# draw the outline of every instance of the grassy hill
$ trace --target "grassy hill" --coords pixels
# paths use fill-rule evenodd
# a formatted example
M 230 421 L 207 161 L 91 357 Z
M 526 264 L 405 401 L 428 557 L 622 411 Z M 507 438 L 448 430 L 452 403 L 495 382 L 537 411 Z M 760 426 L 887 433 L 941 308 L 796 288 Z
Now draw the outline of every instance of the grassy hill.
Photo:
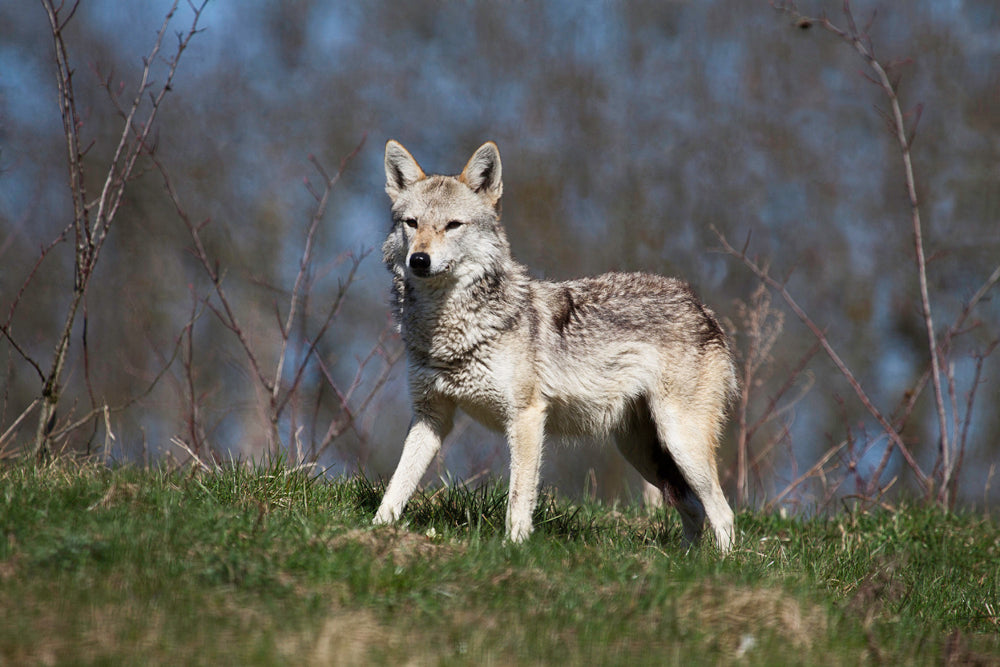
M 340 664 L 403 663 L 716 664 L 737 661 L 748 664 L 1000 663 L 1000 524 L 986 516 L 915 507 L 802 520 L 745 512 L 738 517 L 739 548 L 723 559 L 708 546 L 688 552 L 681 547 L 679 522 L 672 516 L 665 522 L 636 508 L 575 505 L 545 493 L 536 518 L 537 531 L 527 545 L 513 547 L 502 540 L 505 499 L 503 487 L 433 489 L 412 502 L 401 527 L 374 529 L 369 525 L 382 488 L 360 478 L 329 482 L 281 466 L 231 468 L 212 473 L 117 468 L 63 460 L 41 467 L 18 461 L 0 462 L 0 664 L 98 662 L 161 664 Z

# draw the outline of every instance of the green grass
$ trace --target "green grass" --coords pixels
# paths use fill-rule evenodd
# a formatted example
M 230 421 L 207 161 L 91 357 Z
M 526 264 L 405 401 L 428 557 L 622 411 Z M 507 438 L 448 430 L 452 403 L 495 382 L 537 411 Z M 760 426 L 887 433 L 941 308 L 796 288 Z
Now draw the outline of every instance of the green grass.
M 722 559 L 709 546 L 687 551 L 681 546 L 679 521 L 647 517 L 639 508 L 574 505 L 546 493 L 536 516 L 536 533 L 525 546 L 503 542 L 504 488 L 430 490 L 412 501 L 401 527 L 373 529 L 369 524 L 383 489 L 361 478 L 327 482 L 276 465 L 269 468 L 236 467 L 214 474 L 103 467 L 63 460 L 43 467 L 7 461 L 0 470 L 0 664 L 91 662 L 162 664 L 395 664 L 402 663 L 717 664 L 738 661 L 749 664 L 938 664 L 945 660 L 998 663 L 1000 654 L 1000 525 L 982 516 L 910 506 L 899 511 L 798 520 L 747 512 L 738 516 L 739 548 Z

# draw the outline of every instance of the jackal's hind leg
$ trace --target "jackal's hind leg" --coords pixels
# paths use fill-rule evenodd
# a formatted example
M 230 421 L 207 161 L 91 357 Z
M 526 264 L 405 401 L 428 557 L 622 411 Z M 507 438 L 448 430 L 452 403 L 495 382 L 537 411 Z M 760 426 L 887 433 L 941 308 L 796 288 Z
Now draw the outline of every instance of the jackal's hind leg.
M 732 547 L 734 528 L 734 516 L 719 483 L 715 453 L 717 419 L 701 413 L 697 406 L 682 405 L 663 398 L 650 401 L 649 407 L 659 440 L 673 468 L 667 467 L 659 471 L 659 478 L 664 481 L 664 498 L 668 504 L 672 501 L 681 514 L 686 540 L 694 543 L 700 537 L 705 519 L 709 522 L 720 550 L 727 553 Z M 661 465 L 668 460 L 663 458 Z

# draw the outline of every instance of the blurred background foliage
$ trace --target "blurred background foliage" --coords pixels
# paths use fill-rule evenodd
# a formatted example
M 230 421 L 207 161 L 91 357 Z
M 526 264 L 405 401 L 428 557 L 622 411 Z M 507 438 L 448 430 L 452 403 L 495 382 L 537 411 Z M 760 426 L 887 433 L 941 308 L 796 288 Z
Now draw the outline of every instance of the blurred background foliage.
M 428 172 L 456 173 L 477 145 L 490 138 L 502 149 L 505 184 L 503 218 L 516 256 L 539 277 L 557 279 L 612 270 L 643 270 L 682 276 L 730 323 L 738 346 L 746 344 L 737 320 L 758 284 L 740 263 L 718 252 L 711 226 L 763 257 L 822 328 L 877 403 L 889 412 L 926 368 L 927 355 L 899 153 L 875 107 L 884 103 L 853 50 L 819 30 L 799 30 L 765 1 L 446 3 L 442 2 L 210 1 L 159 118 L 155 146 L 192 218 L 211 221 L 202 232 L 251 339 L 266 353 L 278 349 L 275 312 L 293 282 L 313 201 L 302 180 L 315 179 L 310 154 L 332 170 L 366 135 L 368 139 L 335 188 L 319 237 L 305 328 L 313 330 L 351 265 L 346 255 L 378 247 L 390 224 L 381 157 L 386 138 L 403 141 Z M 859 1 L 853 4 L 859 18 L 880 12 L 870 31 L 878 55 L 889 60 L 911 58 L 898 87 L 904 106 L 925 105 L 913 148 L 936 319 L 943 328 L 1000 261 L 1000 8 L 994 0 L 916 0 L 905 4 Z M 86 356 L 82 319 L 76 326 L 64 411 L 119 404 L 142 393 L 172 357 L 199 300 L 211 297 L 211 287 L 156 173 L 146 169 L 132 184 L 86 301 Z M 4 318 L 41 251 L 72 220 L 50 36 L 43 10 L 31 3 L 0 2 L 0 315 Z M 205 309 L 193 323 L 190 373 L 177 357 L 150 394 L 112 417 L 113 458 L 186 457 L 169 440 L 187 433 L 186 385 L 192 379 L 207 440 L 218 457 L 256 457 L 268 445 L 259 394 L 230 332 Z M 108 75 L 131 90 L 169 3 L 83 0 L 65 32 L 94 182 L 109 159 L 122 124 L 99 81 Z M 771 464 L 757 478 L 751 500 L 762 503 L 846 435 L 877 442 L 880 433 L 831 364 L 819 355 L 808 364 L 814 386 L 782 416 Z M 398 362 L 377 397 L 318 462 L 332 473 L 390 474 L 396 462 L 409 416 L 404 362 Z M 336 383 L 347 387 L 388 323 L 388 278 L 376 252 L 366 258 L 319 353 Z M 10 318 L 12 333 L 29 354 L 47 361 L 73 280 L 71 240 L 48 255 Z M 984 364 L 960 487 L 965 503 L 996 499 L 1000 484 L 989 484 L 1000 449 L 1000 364 L 995 356 Z M 634 495 L 637 482 L 614 451 L 583 446 L 548 456 L 544 478 L 566 492 L 612 498 Z M 461 480 L 505 472 L 507 457 L 502 438 L 462 420 L 432 473 Z M 814 341 L 807 330 L 789 316 L 753 396 L 763 405 Z M 2 338 L 3 433 L 40 391 L 38 378 Z M 979 305 L 979 325 L 960 340 L 954 378 L 967 392 L 976 353 L 1000 334 L 1000 298 Z M 928 470 L 933 464 L 938 428 L 929 389 L 902 435 Z M 334 415 L 343 409 L 320 370 L 310 370 L 303 385 L 314 414 Z M 73 450 L 93 450 L 106 440 L 101 419 L 66 441 Z M 839 17 L 839 2 L 800 2 L 802 12 Z M 726 488 L 734 484 L 732 447 L 721 452 Z M 7 452 L 27 445 L 33 429 L 25 426 L 8 441 Z M 381 369 L 369 363 L 360 382 L 377 383 Z M 895 456 L 884 478 L 906 474 Z M 859 464 L 875 465 L 879 447 Z

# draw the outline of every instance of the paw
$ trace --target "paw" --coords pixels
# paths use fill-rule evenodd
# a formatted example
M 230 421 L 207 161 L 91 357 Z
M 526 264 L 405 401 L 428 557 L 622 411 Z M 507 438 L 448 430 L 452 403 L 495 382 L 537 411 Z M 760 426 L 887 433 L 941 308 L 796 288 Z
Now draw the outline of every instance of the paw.
M 508 530 L 507 540 L 512 543 L 517 544 L 524 543 L 530 536 L 533 531 L 533 527 L 530 522 L 526 523 L 521 523 L 515 522 Z
M 729 526 L 721 528 L 715 531 L 716 542 L 720 552 L 723 554 L 729 553 L 732 549 L 734 545 L 734 530 L 731 524 Z
M 372 521 L 372 525 L 379 526 L 388 525 L 393 523 L 398 519 L 399 515 L 390 508 L 380 507 Z

